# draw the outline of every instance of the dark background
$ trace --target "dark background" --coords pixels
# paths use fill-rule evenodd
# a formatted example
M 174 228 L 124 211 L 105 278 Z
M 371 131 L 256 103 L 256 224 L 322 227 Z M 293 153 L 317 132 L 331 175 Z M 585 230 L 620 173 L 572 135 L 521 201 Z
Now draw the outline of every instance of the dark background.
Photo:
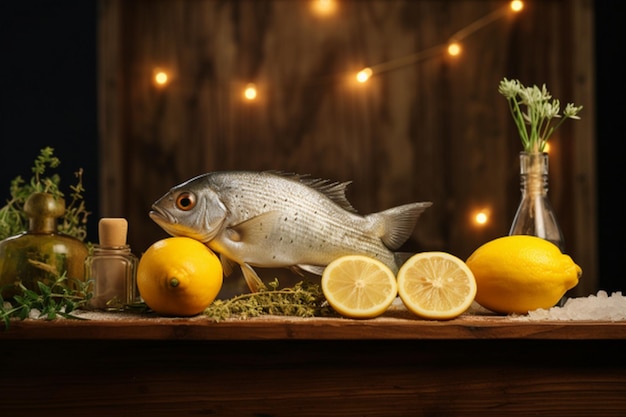
M 18 175 L 28 180 L 31 175 L 30 167 L 42 147 L 51 146 L 62 162 L 58 170 L 64 187 L 74 184 L 74 173 L 80 168 L 84 168 L 85 201 L 91 213 L 88 229 L 88 241 L 97 241 L 98 197 L 97 67 L 97 1 L 45 1 L 39 0 L 23 1 L 7 0 L 0 3 L 0 18 L 2 62 L 0 72 L 2 85 L 1 100 L 1 121 L 0 206 L 8 199 L 10 181 Z M 622 66 L 618 63 L 619 54 L 615 49 L 622 37 L 612 2 L 595 1 L 596 51 L 596 90 L 598 213 L 597 219 L 588 219 L 598 223 L 600 289 L 609 291 L 626 290 L 625 279 L 621 259 L 624 246 L 623 231 L 626 230 L 621 195 L 624 191 L 621 157 L 624 153 L 624 137 L 617 127 L 620 116 L 616 113 L 623 108 L 618 96 L 611 97 L 610 93 L 622 84 L 617 73 Z
M 98 176 L 97 84 L 97 38 L 96 33 L 97 1 L 47 1 L 37 0 L 15 1 L 11 0 L 0 3 L 0 15 L 2 63 L 0 67 L 2 84 L 1 101 L 1 120 L 2 162 L 0 166 L 0 205 L 4 205 L 9 196 L 10 181 L 19 175 L 27 181 L 32 177 L 31 167 L 41 148 L 51 146 L 62 163 L 58 170 L 63 190 L 67 195 L 70 191 L 67 187 L 76 183 L 74 173 L 80 168 L 84 169 L 85 204 L 92 213 L 88 226 L 90 242 L 97 240 Z

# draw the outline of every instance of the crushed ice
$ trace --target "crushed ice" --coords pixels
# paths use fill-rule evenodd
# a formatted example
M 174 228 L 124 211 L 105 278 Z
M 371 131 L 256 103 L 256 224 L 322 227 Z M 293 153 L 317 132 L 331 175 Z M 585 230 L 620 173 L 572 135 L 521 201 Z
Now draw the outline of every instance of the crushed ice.
M 581 320 L 616 321 L 626 320 L 626 297 L 622 295 L 621 291 L 612 293 L 609 297 L 606 291 L 601 290 L 595 295 L 591 295 L 584 297 L 569 298 L 562 307 L 553 307 L 549 309 L 540 309 L 529 311 L 527 315 L 521 316 L 513 316 L 511 318 L 531 320 Z

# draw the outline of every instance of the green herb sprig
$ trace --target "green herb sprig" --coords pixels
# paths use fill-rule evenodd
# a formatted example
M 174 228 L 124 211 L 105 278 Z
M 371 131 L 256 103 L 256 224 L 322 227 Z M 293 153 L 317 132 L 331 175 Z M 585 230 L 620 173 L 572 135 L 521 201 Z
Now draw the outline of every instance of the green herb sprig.
M 277 279 L 269 283 L 267 288 L 255 293 L 244 294 L 225 300 L 216 300 L 204 311 L 205 315 L 217 321 L 222 321 L 229 318 L 236 318 L 243 319 L 265 315 L 308 317 L 332 316 L 337 315 L 327 303 L 319 285 L 308 282 L 299 282 L 292 287 L 279 289 L 279 283 Z
M 38 281 L 38 292 L 27 288 L 20 282 L 15 283 L 17 294 L 12 297 L 12 301 L 5 301 L 0 294 L 0 318 L 5 324 L 5 328 L 9 328 L 11 319 L 16 318 L 23 320 L 30 317 L 32 311 L 39 311 L 38 318 L 43 318 L 47 320 L 53 320 L 60 316 L 66 318 L 79 319 L 81 318 L 70 314 L 80 308 L 85 306 L 93 294 L 89 291 L 90 283 L 68 278 L 64 274 L 57 277 L 49 283 Z
M 58 174 L 46 175 L 49 169 L 57 168 L 60 163 L 60 159 L 54 156 L 54 149 L 49 146 L 40 150 L 40 154 L 35 160 L 32 169 L 33 175 L 28 183 L 20 175 L 11 181 L 10 188 L 11 197 L 4 206 L 0 208 L 0 240 L 23 232 L 27 229 L 28 219 L 23 209 L 26 199 L 35 192 L 44 192 L 52 194 L 55 198 L 65 198 L 60 188 L 61 179 Z M 86 209 L 83 197 L 84 191 L 82 180 L 83 170 L 76 171 L 77 184 L 70 186 L 71 199 L 66 206 L 65 214 L 60 218 L 59 231 L 84 241 L 87 234 L 86 226 L 89 213 Z
M 518 80 L 509 80 L 505 78 L 500 82 L 498 90 L 507 100 L 512 115 L 520 135 L 524 151 L 530 153 L 543 152 L 550 136 L 561 126 L 566 119 L 580 119 L 579 114 L 584 106 L 576 106 L 572 103 L 567 104 L 561 116 L 560 111 L 560 100 L 551 98 L 552 96 L 548 91 L 545 84 L 540 88 L 535 85 L 531 87 L 526 87 Z M 554 119 L 561 119 L 555 124 Z

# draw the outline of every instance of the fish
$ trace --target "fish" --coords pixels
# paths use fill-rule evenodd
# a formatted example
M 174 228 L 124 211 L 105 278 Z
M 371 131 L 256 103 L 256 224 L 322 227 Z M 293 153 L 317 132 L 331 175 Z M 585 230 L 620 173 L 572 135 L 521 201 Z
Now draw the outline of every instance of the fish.
M 315 275 L 322 275 L 325 267 L 340 256 L 359 254 L 369 256 L 381 261 L 396 273 L 400 267 L 396 251 L 411 237 L 420 214 L 433 202 L 414 202 L 367 215 L 358 214 L 346 197 L 346 188 L 352 181 L 343 182 L 312 178 L 306 175 L 276 171 L 215 171 L 197 176 L 173 187 L 150 207 L 149 217 L 170 235 L 190 237 L 203 243 L 219 255 L 226 277 L 238 264 L 250 292 L 262 290 L 265 286 L 254 268 L 288 268 L 300 273 L 306 271 Z

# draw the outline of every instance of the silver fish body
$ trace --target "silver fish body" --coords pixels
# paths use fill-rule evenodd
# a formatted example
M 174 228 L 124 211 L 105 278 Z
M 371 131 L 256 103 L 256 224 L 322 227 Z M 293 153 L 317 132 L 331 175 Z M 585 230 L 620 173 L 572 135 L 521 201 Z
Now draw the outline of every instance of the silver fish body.
M 398 267 L 394 252 L 410 237 L 420 214 L 433 203 L 423 202 L 407 204 L 369 215 L 359 215 L 345 198 L 347 182 L 341 183 L 273 172 L 225 171 L 201 175 L 176 186 L 153 204 L 149 216 L 167 232 L 174 236 L 188 236 L 203 242 L 221 256 L 227 275 L 232 262 L 239 264 L 248 285 L 253 292 L 264 286 L 252 267 L 294 267 L 320 275 L 325 266 L 342 255 L 361 254 L 379 259 L 395 272 Z

